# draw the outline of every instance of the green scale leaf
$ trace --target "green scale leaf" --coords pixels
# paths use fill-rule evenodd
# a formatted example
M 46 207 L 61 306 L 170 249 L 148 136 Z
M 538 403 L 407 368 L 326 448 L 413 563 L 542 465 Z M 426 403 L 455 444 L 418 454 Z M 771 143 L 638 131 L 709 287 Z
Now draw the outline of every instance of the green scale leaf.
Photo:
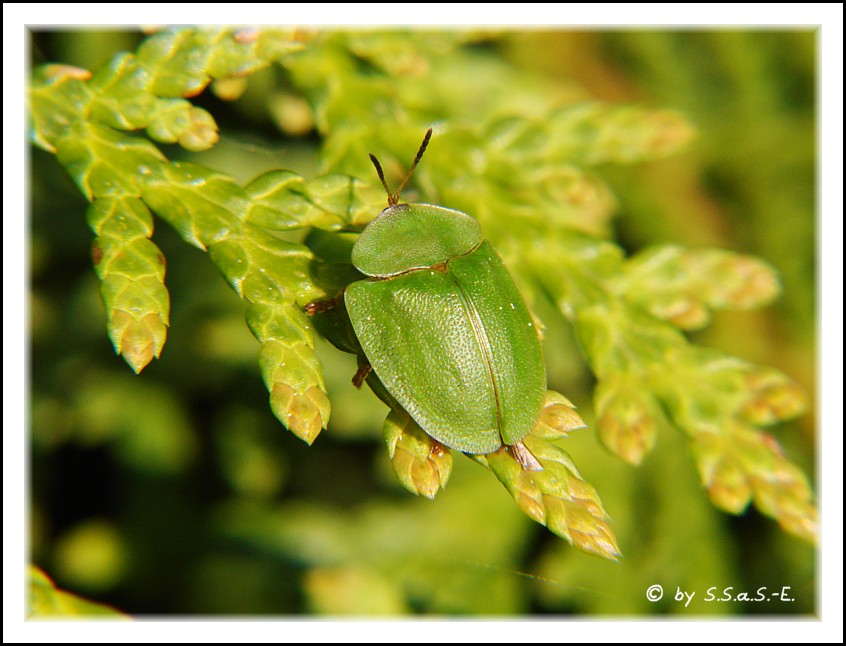
M 600 437 L 608 448 L 624 459 L 637 465 L 654 445 L 657 428 L 668 423 L 685 432 L 696 444 L 703 441 L 698 434 L 721 439 L 707 441 L 709 459 L 725 465 L 720 469 L 705 467 L 703 450 L 693 448 L 703 482 L 714 504 L 731 513 L 741 513 L 753 499 L 761 512 L 774 517 L 784 528 L 812 541 L 816 515 L 810 504 L 810 488 L 805 477 L 782 457 L 774 441 L 753 428 L 749 423 L 768 424 L 793 418 L 805 409 L 804 397 L 794 383 L 776 371 L 760 368 L 716 351 L 705 350 L 689 343 L 672 325 L 649 314 L 653 299 L 660 301 L 676 287 L 648 290 L 640 284 L 615 280 L 614 263 L 606 266 L 595 261 L 568 272 L 563 286 L 546 278 L 550 273 L 537 275 L 559 299 L 563 312 L 569 313 L 593 371 L 599 380 L 594 397 Z M 688 256 L 694 261 L 716 262 L 718 266 L 738 264 L 751 270 L 732 274 L 732 281 L 722 287 L 703 290 L 696 296 L 710 307 L 745 307 L 759 299 L 771 299 L 775 288 L 772 273 L 764 264 L 724 252 L 705 252 Z M 735 425 L 741 424 L 758 440 L 733 445 Z M 761 463 L 769 463 L 788 476 L 762 479 Z M 686 274 L 696 281 L 714 281 L 714 269 L 706 276 Z M 756 486 L 767 491 L 766 495 L 751 495 Z M 619 289 L 624 300 L 611 294 Z
M 88 617 L 96 617 L 102 619 L 129 620 L 128 616 L 108 606 L 88 600 L 66 591 L 57 588 L 52 580 L 39 568 L 31 565 L 29 569 L 29 590 L 27 600 L 27 618 L 36 620 L 43 619 L 60 619 Z
M 524 439 L 525 446 L 541 461 L 543 471 L 525 471 L 510 451 L 504 447 L 497 451 L 484 456 L 471 456 L 476 461 L 490 469 L 512 496 L 520 509 L 533 520 L 546 526 L 553 532 L 581 550 L 614 560 L 621 556 L 615 536 L 608 523 L 609 518 L 594 488 L 582 478 L 570 456 L 552 442 L 566 437 L 569 431 L 585 426 L 572 404 L 565 396 L 547 390 L 544 408 L 533 432 Z

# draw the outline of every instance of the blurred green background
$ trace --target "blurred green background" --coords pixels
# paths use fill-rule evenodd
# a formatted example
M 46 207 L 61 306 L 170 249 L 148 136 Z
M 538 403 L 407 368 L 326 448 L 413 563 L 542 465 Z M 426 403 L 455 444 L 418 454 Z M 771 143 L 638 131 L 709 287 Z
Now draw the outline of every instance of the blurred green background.
M 86 202 L 53 157 L 33 147 L 31 157 L 30 314 L 32 363 L 30 557 L 65 589 L 134 614 L 547 614 L 808 614 L 816 608 L 815 550 L 752 510 L 740 517 L 726 516 L 707 502 L 680 434 L 665 432 L 639 470 L 607 454 L 589 429 L 572 434 L 565 447 L 605 502 L 625 558 L 618 564 L 580 553 L 522 515 L 499 484 L 476 464 L 457 456 L 452 480 L 433 502 L 409 495 L 395 482 L 380 434 L 386 410 L 371 393 L 350 386 L 355 358 L 320 345 L 333 406 L 331 425 L 310 448 L 286 431 L 271 414 L 256 363 L 258 345 L 243 322 L 244 307 L 206 257 L 161 224 L 153 237 L 168 259 L 167 283 L 172 299 L 171 327 L 163 355 L 136 377 L 111 347 L 90 254 L 92 235 L 85 223 Z M 815 33 L 811 31 L 685 31 L 505 31 L 484 44 L 485 53 L 529 74 L 544 75 L 573 95 L 678 109 L 695 125 L 699 136 L 684 154 L 649 164 L 599 169 L 618 199 L 617 239 L 629 252 L 659 242 L 721 247 L 760 256 L 779 270 L 785 292 L 776 304 L 761 311 L 722 313 L 695 340 L 782 370 L 815 396 Z M 222 131 L 219 146 L 191 159 L 246 181 L 271 168 L 289 168 L 309 178 L 317 173 L 319 138 L 281 96 L 286 92 L 284 73 L 273 67 L 251 77 L 246 95 L 230 104 L 207 92 L 195 100 L 214 115 Z M 31 63 L 60 62 L 95 70 L 119 50 L 132 51 L 144 36 L 137 32 L 56 31 L 33 34 Z M 560 315 L 542 308 L 550 387 L 571 397 L 590 423 L 592 380 Z M 774 432 L 790 457 L 813 478 L 816 419 L 813 411 Z M 734 592 L 790 587 L 791 602 L 752 603 L 704 601 L 709 587 L 717 597 L 730 585 Z M 697 593 L 689 608 L 671 599 L 677 588 Z M 644 594 L 653 583 L 665 587 L 664 599 L 651 604 Z M 172 159 L 190 156 L 175 147 L 164 150 Z M 492 101 L 508 88 L 491 88 Z

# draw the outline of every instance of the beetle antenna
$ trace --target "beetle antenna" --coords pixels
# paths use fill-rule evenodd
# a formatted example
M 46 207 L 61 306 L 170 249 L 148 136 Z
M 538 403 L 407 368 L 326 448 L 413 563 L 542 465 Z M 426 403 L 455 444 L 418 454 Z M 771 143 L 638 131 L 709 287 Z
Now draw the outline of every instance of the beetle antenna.
M 434 129 L 430 127 L 427 131 L 411 166 L 407 174 L 395 192 L 392 193 L 386 181 L 383 170 L 377 158 L 370 152 L 369 156 L 376 169 L 379 178 L 388 195 L 388 202 L 389 206 L 396 206 L 399 202 L 399 195 L 409 180 L 423 155 L 426 149 Z
M 431 126 L 427 131 L 413 162 L 406 176 L 399 186 L 393 196 L 394 204 L 399 203 L 399 195 L 409 180 L 426 149 L 433 132 Z
M 390 190 L 385 179 L 383 170 L 377 158 L 371 152 L 369 156 L 376 169 L 379 178 L 388 195 L 388 202 L 389 206 L 393 206 L 397 204 L 398 199 Z

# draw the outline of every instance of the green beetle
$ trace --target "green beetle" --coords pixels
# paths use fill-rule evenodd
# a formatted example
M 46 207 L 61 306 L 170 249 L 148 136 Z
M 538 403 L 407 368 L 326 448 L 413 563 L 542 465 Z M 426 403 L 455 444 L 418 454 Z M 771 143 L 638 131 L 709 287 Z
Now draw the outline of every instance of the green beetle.
M 369 155 L 388 194 L 388 206 L 363 231 L 352 249 L 352 265 L 369 278 L 349 284 L 342 296 L 352 325 L 368 362 L 353 380 L 359 386 L 371 368 L 384 387 L 428 435 L 448 447 L 470 454 L 488 454 L 506 445 L 525 470 L 542 470 L 541 465 L 521 441 L 534 427 L 542 410 L 546 389 L 546 375 L 538 332 L 520 293 L 499 256 L 483 236 L 479 223 L 466 213 L 434 205 L 399 203 L 399 195 L 423 154 L 431 136 L 429 129 L 405 179 L 392 194 L 376 157 Z

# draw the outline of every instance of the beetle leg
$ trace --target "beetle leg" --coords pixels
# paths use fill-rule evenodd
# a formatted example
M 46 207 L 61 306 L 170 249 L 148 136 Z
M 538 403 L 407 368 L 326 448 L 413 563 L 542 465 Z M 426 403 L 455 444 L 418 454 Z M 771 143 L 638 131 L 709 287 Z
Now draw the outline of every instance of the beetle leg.
M 361 388 L 364 381 L 372 369 L 372 366 L 368 363 L 359 367 L 359 368 L 353 377 L 352 380 L 353 385 L 357 388 Z
M 339 295 L 332 299 L 327 301 L 314 301 L 309 303 L 304 306 L 305 313 L 309 316 L 311 316 L 317 313 L 321 313 L 335 308 L 340 303 L 343 298 L 343 291 Z
M 524 471 L 542 471 L 543 468 L 540 462 L 522 442 L 517 442 L 516 444 L 509 446 L 510 449 L 514 457 Z

